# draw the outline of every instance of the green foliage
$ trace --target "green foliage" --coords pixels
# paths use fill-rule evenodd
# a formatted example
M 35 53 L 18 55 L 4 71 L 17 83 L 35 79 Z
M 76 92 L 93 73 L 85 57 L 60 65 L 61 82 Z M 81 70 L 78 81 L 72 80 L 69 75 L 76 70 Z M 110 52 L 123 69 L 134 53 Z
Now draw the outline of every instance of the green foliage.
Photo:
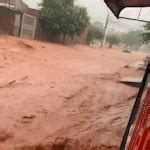
M 144 27 L 146 32 L 142 34 L 143 41 L 146 43 L 150 43 L 150 23 L 147 23 Z
M 109 47 L 112 48 L 113 45 L 118 45 L 120 42 L 120 38 L 115 34 L 109 34 L 106 38 L 106 42 L 109 43 Z
M 103 36 L 104 36 L 103 31 L 103 30 L 102 26 L 98 26 L 98 24 L 94 24 L 92 25 L 91 25 L 88 32 L 87 39 L 88 44 L 89 44 L 95 40 L 100 40 L 98 41 L 102 40 Z
M 139 30 L 135 31 L 131 31 L 127 33 L 123 34 L 122 34 L 121 38 L 121 42 L 127 46 L 133 47 L 134 46 L 138 46 L 139 45 L 140 46 L 143 42 L 141 35 L 143 32 Z
M 63 34 L 65 39 L 66 34 L 67 35 L 68 35 L 72 37 L 72 38 L 76 35 L 80 35 L 84 30 L 87 26 L 89 22 L 89 17 L 88 17 L 86 8 L 80 7 L 74 5 L 74 0 L 44 0 L 42 4 L 42 8 L 40 12 L 40 18 L 43 23 L 44 27 L 52 34 L 56 35 L 60 35 Z M 64 42 L 64 39 L 63 40 Z
M 95 21 L 93 24 L 93 26 L 99 28 L 100 30 L 104 30 L 103 24 L 101 22 Z

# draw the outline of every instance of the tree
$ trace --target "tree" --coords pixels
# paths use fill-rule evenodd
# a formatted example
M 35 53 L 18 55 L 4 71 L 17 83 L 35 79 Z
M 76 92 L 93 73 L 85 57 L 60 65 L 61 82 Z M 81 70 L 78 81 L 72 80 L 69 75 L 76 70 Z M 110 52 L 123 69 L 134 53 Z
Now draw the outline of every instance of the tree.
M 104 35 L 103 34 L 103 30 L 102 32 L 103 29 L 102 28 L 97 26 L 98 25 L 94 26 L 96 25 L 94 24 L 90 26 L 87 36 L 87 41 L 89 45 L 92 41 L 93 44 L 94 40 L 100 40 L 98 41 L 102 40 L 102 39 Z
M 62 42 L 64 43 L 66 35 L 68 35 L 72 37 L 72 38 L 76 35 L 80 35 L 84 30 L 87 26 L 89 21 L 89 17 L 88 17 L 86 8 L 82 7 L 75 6 L 74 4 L 74 0 L 44 0 L 42 4 L 42 9 L 40 10 L 40 14 L 39 16 L 44 26 L 51 34 L 56 35 L 58 36 L 63 35 L 63 39 Z
M 106 38 L 106 42 L 109 43 L 109 48 L 112 48 L 113 45 L 118 45 L 120 43 L 120 39 L 117 35 L 113 34 L 109 34 Z
M 147 23 L 144 27 L 146 32 L 142 34 L 143 41 L 146 43 L 150 43 L 150 23 Z
M 104 30 L 103 24 L 101 22 L 95 21 L 93 24 L 93 26 L 99 28 L 100 30 Z
M 135 46 L 139 46 L 143 43 L 142 38 L 141 36 L 140 36 L 143 32 L 139 30 L 135 31 L 131 31 L 127 33 L 123 34 L 122 34 L 121 38 L 121 42 L 127 46 L 131 47 Z

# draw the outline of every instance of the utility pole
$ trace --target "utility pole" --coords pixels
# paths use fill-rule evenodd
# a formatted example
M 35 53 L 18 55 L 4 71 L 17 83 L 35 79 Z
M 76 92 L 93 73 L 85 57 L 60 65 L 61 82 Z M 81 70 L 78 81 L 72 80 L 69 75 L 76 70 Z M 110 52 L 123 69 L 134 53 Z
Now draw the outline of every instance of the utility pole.
M 9 2 L 9 9 L 10 7 L 10 0 L 9 0 L 8 4 Z
M 105 41 L 106 32 L 109 21 L 109 15 L 108 13 L 107 17 L 104 29 L 104 34 L 103 38 L 101 42 L 101 49 L 103 47 L 104 39 Z
M 142 8 L 141 6 L 140 10 L 137 20 L 137 22 L 140 18 L 141 12 L 142 12 Z

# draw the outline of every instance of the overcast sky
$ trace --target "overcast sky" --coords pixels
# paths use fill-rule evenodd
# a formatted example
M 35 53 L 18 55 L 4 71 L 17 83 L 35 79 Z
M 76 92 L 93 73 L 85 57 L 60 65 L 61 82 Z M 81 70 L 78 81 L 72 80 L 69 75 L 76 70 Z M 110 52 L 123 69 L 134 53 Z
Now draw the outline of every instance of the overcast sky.
M 117 20 L 112 14 L 105 4 L 103 0 L 75 0 L 75 2 L 78 6 L 79 5 L 86 7 L 87 9 L 92 22 L 97 21 L 99 21 L 103 23 L 104 24 L 108 13 L 110 14 L 109 21 L 109 31 L 113 30 L 120 31 L 134 30 L 139 29 L 142 27 L 143 23 L 138 23 L 140 22 L 133 21 Z M 140 8 L 131 8 L 133 9 L 128 8 L 128 9 L 123 10 L 120 15 L 122 16 L 134 18 L 138 18 L 138 15 L 140 11 Z M 150 8 L 143 8 L 142 11 L 140 19 L 149 20 L 150 22 Z M 38 8 L 38 4 L 41 3 L 42 0 L 22 0 L 25 2 L 31 7 L 34 8 Z

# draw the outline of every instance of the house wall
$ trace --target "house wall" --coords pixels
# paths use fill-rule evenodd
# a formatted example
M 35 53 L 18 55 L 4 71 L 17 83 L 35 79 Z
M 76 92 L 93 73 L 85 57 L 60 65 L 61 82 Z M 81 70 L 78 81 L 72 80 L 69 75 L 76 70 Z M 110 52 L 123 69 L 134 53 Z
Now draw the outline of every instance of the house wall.
M 27 8 L 28 10 L 28 5 L 27 5 L 21 0 L 0 0 L 0 6 L 3 6 L 11 8 L 21 12 L 24 12 Z
M 89 24 L 83 32 L 82 32 L 80 36 L 76 36 L 75 39 L 75 43 L 86 45 L 88 44 L 87 41 L 87 37 L 90 26 Z
M 21 1 L 23 0 L 16 0 L 15 3 L 15 9 L 19 11 L 24 12 L 28 9 L 28 5 L 27 5 L 23 2 Z
M 11 9 L 15 9 L 15 4 L 16 0 L 0 0 L 0 6 L 11 8 Z
M 77 44 L 75 43 L 85 45 L 89 44 L 87 42 L 87 36 L 89 28 L 89 26 L 87 26 L 87 28 L 82 32 L 80 36 L 75 36 L 74 39 L 70 39 L 72 38 L 70 36 L 66 36 L 65 43 L 68 44 Z M 61 39 L 62 41 L 62 36 Z
M 19 37 L 20 36 L 21 28 L 22 18 L 22 14 L 20 14 L 16 13 L 15 16 L 14 24 L 13 35 Z
M 8 9 L 10 8 L 0 6 L 0 33 L 3 34 L 7 34 L 12 35 L 19 36 L 20 28 L 21 24 L 22 14 L 15 11 L 16 10 Z M 20 20 L 20 21 L 18 20 L 19 18 Z
M 3 33 L 13 35 L 14 20 L 15 16 L 15 12 L 12 10 L 5 7 L 1 7 L 0 5 L 0 32 Z
M 52 37 L 51 35 L 50 37 L 50 35 L 47 31 L 43 26 L 39 19 L 37 19 L 37 23 L 36 27 L 35 36 L 34 38 L 38 40 L 47 41 L 51 41 Z
M 28 14 L 24 13 L 22 19 L 21 28 L 21 32 L 20 36 L 26 38 L 30 38 L 34 39 L 35 35 L 36 26 L 37 22 L 37 18 Z
M 9 3 L 12 5 L 15 5 L 16 0 L 0 0 L 1 4 L 2 3 L 10 4 Z
M 41 21 L 38 19 L 38 15 L 39 11 L 35 9 L 29 8 L 26 10 L 26 13 L 37 18 L 36 27 L 34 38 L 35 39 L 45 41 L 51 41 L 53 37 L 51 36 L 43 26 Z

